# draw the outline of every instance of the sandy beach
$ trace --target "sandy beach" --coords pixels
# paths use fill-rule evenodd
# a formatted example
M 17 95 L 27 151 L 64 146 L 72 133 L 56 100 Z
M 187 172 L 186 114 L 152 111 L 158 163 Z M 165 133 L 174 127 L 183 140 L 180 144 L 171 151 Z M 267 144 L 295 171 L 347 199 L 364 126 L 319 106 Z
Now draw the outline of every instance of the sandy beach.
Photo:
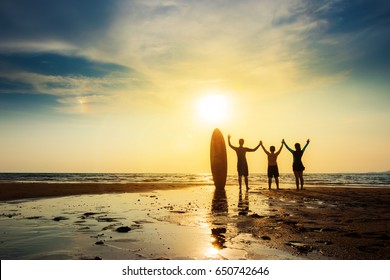
M 307 187 L 302 191 L 296 191 L 293 186 L 285 186 L 280 190 L 268 190 L 265 186 L 255 185 L 248 190 L 240 191 L 236 185 L 227 185 L 223 191 L 216 191 L 213 185 L 195 184 L 132 183 L 128 184 L 74 184 L 4 183 L 0 185 L 0 224 L 1 228 L 0 247 L 0 259 L 288 259 L 390 259 L 390 188 L 373 188 Z

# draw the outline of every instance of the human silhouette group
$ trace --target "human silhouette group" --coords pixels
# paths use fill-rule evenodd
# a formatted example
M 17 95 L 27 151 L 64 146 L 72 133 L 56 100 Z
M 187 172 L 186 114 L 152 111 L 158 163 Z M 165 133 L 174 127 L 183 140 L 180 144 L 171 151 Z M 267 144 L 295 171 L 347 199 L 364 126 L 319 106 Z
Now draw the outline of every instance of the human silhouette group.
M 254 148 L 244 147 L 244 139 L 239 139 L 239 145 L 238 147 L 231 145 L 231 135 L 228 135 L 228 143 L 230 147 L 236 152 L 237 156 L 237 161 L 238 183 L 241 190 L 242 184 L 242 177 L 244 177 L 245 185 L 247 189 L 249 188 L 248 184 L 248 177 L 249 173 L 248 168 L 248 164 L 246 158 L 246 152 L 254 152 L 261 146 L 264 152 L 266 153 L 268 161 L 268 167 L 267 171 L 268 181 L 268 188 L 271 189 L 272 182 L 272 178 L 275 178 L 276 188 L 279 189 L 279 173 L 277 161 L 277 158 L 281 152 L 284 146 L 290 151 L 293 157 L 293 162 L 292 166 L 295 178 L 297 190 L 301 189 L 302 191 L 304 185 L 303 172 L 305 168 L 302 162 L 302 157 L 307 147 L 310 142 L 309 138 L 302 149 L 299 143 L 295 143 L 295 150 L 291 149 L 287 144 L 284 139 L 281 142 L 281 146 L 277 152 L 275 146 L 270 146 L 269 151 L 265 148 L 262 141 Z

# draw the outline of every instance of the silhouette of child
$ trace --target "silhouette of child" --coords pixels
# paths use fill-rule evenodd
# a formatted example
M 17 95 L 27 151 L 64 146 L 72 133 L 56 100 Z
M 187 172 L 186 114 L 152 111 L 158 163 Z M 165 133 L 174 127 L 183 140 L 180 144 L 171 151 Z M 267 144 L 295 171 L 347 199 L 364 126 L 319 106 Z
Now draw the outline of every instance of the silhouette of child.
M 269 189 L 271 189 L 272 179 L 274 176 L 277 189 L 279 189 L 279 178 L 278 180 L 279 174 L 277 162 L 277 158 L 281 151 L 283 147 L 283 141 L 280 148 L 275 154 L 275 147 L 273 146 L 270 147 L 270 152 L 267 151 L 264 147 L 262 141 L 260 141 L 260 144 L 262 148 L 267 155 L 268 159 L 268 170 L 267 168 L 268 183 Z

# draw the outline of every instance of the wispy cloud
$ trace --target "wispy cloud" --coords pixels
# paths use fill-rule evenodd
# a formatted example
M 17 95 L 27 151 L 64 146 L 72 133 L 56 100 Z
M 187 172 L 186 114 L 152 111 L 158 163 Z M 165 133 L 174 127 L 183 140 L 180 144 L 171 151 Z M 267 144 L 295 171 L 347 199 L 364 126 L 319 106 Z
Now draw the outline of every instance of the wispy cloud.
M 180 0 L 162 1 L 92 1 L 93 3 L 73 1 L 60 4 L 42 0 L 34 3 L 20 0 L 16 1 L 3 1 L 0 5 L 0 38 L 0 52 L 4 54 L 25 53 L 56 53 L 69 58 L 60 63 L 87 58 L 82 63 L 74 64 L 74 74 L 50 72 L 50 68 L 45 68 L 47 72 L 39 72 L 40 69 L 1 70 L 1 78 L 23 84 L 30 84 L 37 92 L 65 97 L 84 96 L 126 96 L 130 93 L 166 98 L 182 96 L 201 86 L 215 86 L 216 82 L 222 87 L 237 88 L 243 92 L 261 92 L 265 94 L 288 93 L 321 85 L 335 83 L 348 78 L 357 66 L 363 68 L 375 56 L 379 66 L 386 64 L 377 57 L 387 40 L 381 34 L 387 34 L 389 4 L 378 1 L 358 1 L 350 2 L 341 0 L 317 1 L 294 0 L 290 1 L 232 1 L 184 1 Z M 98 78 L 88 66 L 100 66 L 94 70 L 101 74 Z M 362 18 L 354 14 L 362 15 L 367 8 L 371 12 Z M 138 90 L 147 84 L 147 92 Z M 374 39 L 373 45 L 366 38 Z
M 94 107 L 106 105 L 106 109 L 110 109 L 110 100 L 115 97 L 116 98 L 122 94 L 124 90 L 130 90 L 141 87 L 144 83 L 142 77 L 132 70 L 123 66 L 111 63 L 105 63 L 88 60 L 82 57 L 54 54 L 41 53 L 35 54 L 26 54 L 10 53 L 5 55 L 0 55 L 0 94 L 27 94 L 38 95 L 45 94 L 58 97 L 57 104 L 49 106 L 58 108 L 62 106 L 61 112 L 75 112 L 74 105 L 81 105 L 85 106 L 89 103 L 92 112 Z M 75 110 L 78 112 L 88 112 L 84 110 Z
M 221 85 L 244 84 L 257 91 L 270 92 L 291 91 L 317 85 L 319 81 L 337 81 L 351 69 L 341 67 L 337 55 L 328 56 L 330 42 L 339 46 L 349 39 L 350 33 L 336 38 L 328 31 L 336 24 L 329 14 L 339 10 L 340 1 L 298 1 L 282 1 L 192 1 L 172 1 L 168 3 L 159 1 L 148 2 L 134 1 L 126 3 L 121 7 L 120 12 L 111 25 L 110 38 L 115 46 L 115 58 L 137 68 L 157 84 L 164 85 L 168 79 L 180 83 L 195 83 L 219 80 Z M 343 55 L 344 60 L 353 59 L 355 54 Z M 342 52 L 348 53 L 347 49 Z

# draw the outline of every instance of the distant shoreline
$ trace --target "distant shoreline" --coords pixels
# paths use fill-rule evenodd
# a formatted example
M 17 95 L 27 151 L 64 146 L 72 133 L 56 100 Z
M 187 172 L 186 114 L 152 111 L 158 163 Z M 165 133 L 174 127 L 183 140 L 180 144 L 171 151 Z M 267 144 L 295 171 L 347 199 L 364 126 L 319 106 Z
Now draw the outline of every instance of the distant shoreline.
M 199 174 L 185 173 L 0 173 L 0 184 L 9 183 L 63 183 L 84 184 L 88 183 L 93 184 L 143 184 L 147 183 L 154 184 L 193 184 L 214 185 L 211 173 L 203 173 Z M 304 173 L 305 185 L 311 185 L 321 187 L 335 186 L 340 187 L 390 187 L 390 173 Z M 268 178 L 266 174 L 262 173 L 252 173 L 249 174 L 249 185 L 268 185 Z M 293 173 L 280 173 L 280 183 L 283 185 L 295 185 L 295 179 Z M 229 185 L 237 184 L 237 174 L 228 174 L 226 183 Z

